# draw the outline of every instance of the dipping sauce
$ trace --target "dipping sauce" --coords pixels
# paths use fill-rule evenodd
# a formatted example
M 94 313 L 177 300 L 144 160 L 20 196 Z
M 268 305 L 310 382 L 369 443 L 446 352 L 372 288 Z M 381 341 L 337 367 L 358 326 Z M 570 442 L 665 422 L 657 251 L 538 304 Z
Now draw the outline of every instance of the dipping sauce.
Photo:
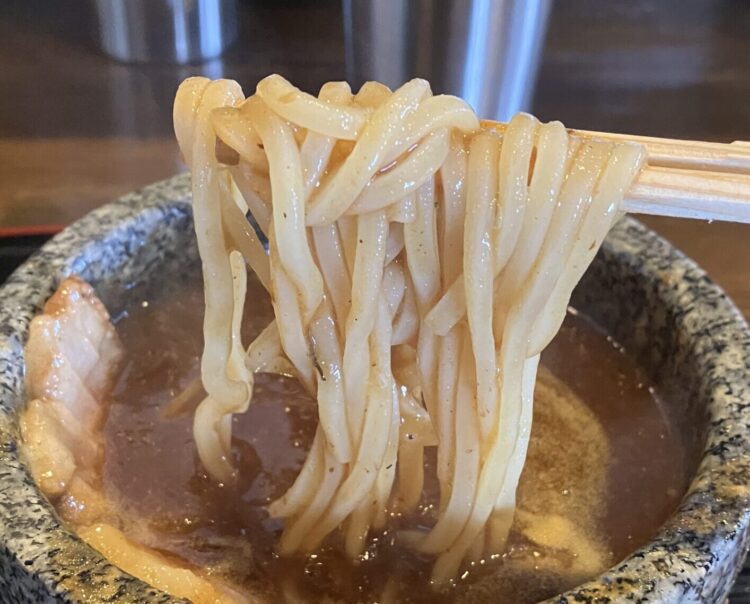
M 571 311 L 561 331 L 543 355 L 535 397 L 534 420 L 527 460 L 520 483 L 515 522 L 506 552 L 468 565 L 449 589 L 437 594 L 429 584 L 432 557 L 417 555 L 399 544 L 400 529 L 430 526 L 438 504 L 437 481 L 428 479 L 420 508 L 408 518 L 393 513 L 386 532 L 369 536 L 370 544 L 356 564 L 346 559 L 335 537 L 314 555 L 281 557 L 274 550 L 283 525 L 267 515 L 263 507 L 290 487 L 306 456 L 317 423 L 315 403 L 294 379 L 258 374 L 252 403 L 247 413 L 234 418 L 233 441 L 234 466 L 240 469 L 237 485 L 217 485 L 201 467 L 192 438 L 192 412 L 173 419 L 163 417 L 166 404 L 198 375 L 202 341 L 202 289 L 198 279 L 161 288 L 159 294 L 138 287 L 129 291 L 130 300 L 116 325 L 127 354 L 111 403 L 105 429 L 104 492 L 119 510 L 124 532 L 135 541 L 174 556 L 272 602 L 536 602 L 592 578 L 649 540 L 672 512 L 687 486 L 680 436 L 671 429 L 658 396 L 626 352 L 580 314 Z M 273 317 L 269 298 L 251 274 L 244 328 L 247 345 Z M 434 465 L 434 456 L 427 454 L 426 465 Z

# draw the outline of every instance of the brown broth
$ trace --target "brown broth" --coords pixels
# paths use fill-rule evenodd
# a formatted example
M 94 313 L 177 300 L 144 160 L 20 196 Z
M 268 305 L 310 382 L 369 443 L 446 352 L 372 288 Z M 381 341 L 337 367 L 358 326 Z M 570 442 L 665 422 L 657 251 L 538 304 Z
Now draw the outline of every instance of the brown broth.
M 391 589 L 399 602 L 537 601 L 591 578 L 648 540 L 672 511 L 687 486 L 680 437 L 671 430 L 659 399 L 631 359 L 586 319 L 572 312 L 542 359 L 528 459 L 518 492 L 518 513 L 507 552 L 468 567 L 453 587 L 438 595 L 429 586 L 430 559 L 402 549 L 395 538 L 398 527 L 430 524 L 436 495 L 434 481 L 429 481 L 421 508 L 413 518 L 394 518 L 385 534 L 373 535 L 363 558 L 355 566 L 339 553 L 335 537 L 316 555 L 281 558 L 273 551 L 282 525 L 267 515 L 262 506 L 283 493 L 292 483 L 311 443 L 316 421 L 315 404 L 294 380 L 266 375 L 258 376 L 253 402 L 246 414 L 234 418 L 233 450 L 240 473 L 236 486 L 216 485 L 201 468 L 192 439 L 191 415 L 165 420 L 161 412 L 168 401 L 197 375 L 201 347 L 202 293 L 195 281 L 152 295 L 146 290 L 131 289 L 132 301 L 116 325 L 126 349 L 126 362 L 113 395 L 105 432 L 107 447 L 103 489 L 119 508 L 125 532 L 134 539 L 226 578 L 245 590 L 267 594 L 269 601 L 283 601 L 282 595 L 302 601 L 384 602 L 386 589 Z M 252 276 L 244 329 L 247 343 L 273 317 L 269 300 Z

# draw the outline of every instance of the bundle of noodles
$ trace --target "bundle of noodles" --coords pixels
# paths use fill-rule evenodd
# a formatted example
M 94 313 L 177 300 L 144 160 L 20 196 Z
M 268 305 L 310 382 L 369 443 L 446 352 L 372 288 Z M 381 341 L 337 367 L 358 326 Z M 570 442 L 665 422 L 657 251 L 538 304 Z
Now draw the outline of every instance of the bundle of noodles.
M 317 98 L 300 91 L 279 76 L 269 76 L 247 100 L 235 81 L 189 78 L 178 90 L 174 111 L 175 130 L 183 154 L 192 169 L 195 227 L 203 268 L 206 302 L 202 378 L 207 396 L 195 413 L 194 434 L 201 460 L 215 480 L 231 481 L 231 416 L 248 408 L 255 371 L 293 373 L 317 400 L 319 423 L 311 450 L 294 484 L 268 511 L 286 521 L 279 549 L 284 553 L 315 550 L 330 533 L 342 526 L 347 553 L 355 558 L 363 549 L 368 532 L 384 528 L 387 510 L 409 511 L 419 503 L 424 482 L 424 447 L 437 446 L 437 471 L 441 500 L 438 519 L 429 532 L 403 532 L 400 537 L 417 551 L 437 555 L 432 578 L 437 584 L 453 578 L 463 562 L 503 550 L 513 517 L 515 496 L 531 428 L 533 390 L 540 353 L 559 329 L 573 288 L 593 258 L 618 213 L 619 203 L 642 165 L 643 150 L 634 144 L 576 140 L 557 122 L 545 124 L 520 113 L 505 127 L 482 125 L 460 98 L 432 95 L 427 82 L 415 79 L 393 92 L 383 85 L 368 82 L 354 96 L 346 83 L 326 83 Z M 245 293 L 245 260 L 271 294 L 276 318 L 245 351 L 239 337 Z M 268 241 L 268 254 L 245 215 L 249 211 Z

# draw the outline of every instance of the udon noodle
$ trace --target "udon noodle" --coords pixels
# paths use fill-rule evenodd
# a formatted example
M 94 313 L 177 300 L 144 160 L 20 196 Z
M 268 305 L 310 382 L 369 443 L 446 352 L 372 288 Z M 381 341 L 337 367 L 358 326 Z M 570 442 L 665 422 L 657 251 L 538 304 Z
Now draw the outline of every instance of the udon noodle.
M 316 99 L 275 74 L 262 80 L 248 99 L 234 81 L 190 78 L 179 87 L 174 108 L 175 132 L 193 176 L 193 210 L 205 288 L 204 349 L 200 375 L 207 395 L 194 412 L 194 436 L 202 463 L 216 481 L 233 481 L 231 445 L 232 415 L 245 412 L 251 402 L 254 372 L 275 372 L 295 376 L 317 400 L 319 422 L 310 452 L 292 487 L 267 510 L 286 523 L 279 547 L 281 553 L 312 552 L 341 526 L 346 551 L 353 559 L 362 552 L 369 534 L 384 528 L 389 513 L 407 512 L 419 504 L 423 488 L 425 447 L 436 447 L 440 506 L 437 522 L 427 531 L 403 531 L 398 537 L 421 553 L 436 555 L 432 579 L 437 585 L 453 579 L 463 563 L 503 549 L 513 518 L 516 493 L 531 430 L 533 392 L 540 353 L 560 328 L 571 293 L 619 213 L 620 201 L 640 169 L 645 153 L 637 144 L 576 139 L 558 121 L 545 124 L 519 113 L 507 126 L 481 124 L 469 106 L 455 96 L 433 96 L 426 81 L 414 79 L 393 92 L 381 84 L 368 82 L 355 94 L 342 81 L 325 84 Z M 275 319 L 247 349 L 239 337 L 248 264 L 272 297 Z

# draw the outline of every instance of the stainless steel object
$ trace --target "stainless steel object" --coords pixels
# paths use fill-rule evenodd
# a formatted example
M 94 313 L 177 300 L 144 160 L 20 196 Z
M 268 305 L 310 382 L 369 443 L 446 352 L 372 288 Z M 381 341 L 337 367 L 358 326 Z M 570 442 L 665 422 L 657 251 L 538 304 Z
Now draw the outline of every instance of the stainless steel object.
M 545 35 L 551 0 L 343 0 L 344 25 L 347 75 L 352 84 L 358 85 L 368 80 L 378 80 L 394 88 L 413 77 L 422 77 L 431 81 L 434 92 L 455 94 L 467 100 L 482 117 L 505 120 L 518 111 L 529 109 Z
M 236 0 L 93 0 L 98 18 L 100 38 L 103 51 L 117 60 L 128 62 L 165 62 L 183 64 L 217 58 L 237 36 Z

